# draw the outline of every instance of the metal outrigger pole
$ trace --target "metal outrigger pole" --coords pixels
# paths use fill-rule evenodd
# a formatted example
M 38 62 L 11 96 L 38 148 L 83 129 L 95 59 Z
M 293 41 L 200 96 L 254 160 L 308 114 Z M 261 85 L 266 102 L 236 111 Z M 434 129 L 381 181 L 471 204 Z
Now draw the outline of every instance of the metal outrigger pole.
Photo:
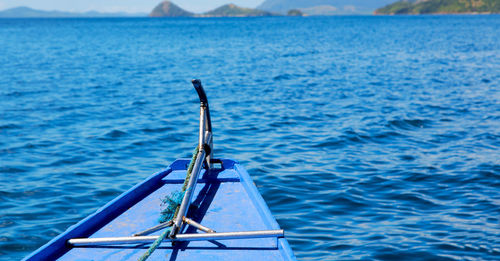
M 196 222 L 190 219 L 186 216 L 204 163 L 205 167 L 209 171 L 213 166 L 212 162 L 213 156 L 213 149 L 212 128 L 208 100 L 200 80 L 195 79 L 192 83 L 198 94 L 200 101 L 200 106 L 199 141 L 197 155 L 183 198 L 176 216 L 170 221 L 137 233 L 130 237 L 94 238 L 76 238 L 68 240 L 68 244 L 75 246 L 102 245 L 108 245 L 138 243 L 149 243 L 158 239 L 158 236 L 145 236 L 156 231 L 172 226 L 168 241 L 172 242 L 177 241 L 217 240 L 232 239 L 264 238 L 269 237 L 284 237 L 284 231 L 280 229 L 276 230 L 247 231 L 219 233 Z M 207 232 L 202 234 L 182 234 L 181 232 L 186 224 L 196 227 L 199 230 Z
M 200 122 L 198 151 L 196 159 L 183 199 L 176 217 L 174 217 L 174 222 L 172 227 L 172 231 L 169 236 L 171 238 L 175 238 L 179 231 L 182 231 L 184 224 L 184 219 L 190 206 L 193 194 L 195 188 L 204 162 L 208 170 L 212 167 L 211 162 L 210 162 L 213 156 L 212 148 L 213 144 L 212 139 L 212 128 L 208 100 L 200 80 L 193 80 L 192 83 L 198 94 L 200 101 Z

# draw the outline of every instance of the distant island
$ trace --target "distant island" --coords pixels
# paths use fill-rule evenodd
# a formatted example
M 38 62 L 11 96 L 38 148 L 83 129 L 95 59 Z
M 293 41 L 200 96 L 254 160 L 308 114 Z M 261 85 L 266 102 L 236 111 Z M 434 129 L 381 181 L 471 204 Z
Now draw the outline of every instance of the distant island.
M 74 12 L 54 11 L 50 11 L 38 10 L 27 7 L 16 7 L 0 11 L 0 18 L 63 18 L 80 17 L 84 18 L 89 17 L 143 17 L 147 15 L 144 13 L 129 13 L 121 12 L 111 13 L 107 13 L 92 11 L 80 13 Z
M 289 16 L 304 16 L 304 13 L 302 12 L 298 9 L 292 9 L 288 11 L 287 14 Z
M 169 1 L 164 1 L 156 6 L 151 12 L 149 15 L 151 17 L 192 17 L 196 14 L 195 13 L 189 12 L 181 8 L 175 4 Z
M 397 0 L 266 0 L 256 8 L 270 12 L 284 14 L 293 9 L 298 10 L 305 15 L 314 16 L 344 15 L 363 14 L 367 15 L 372 13 L 378 8 L 392 3 Z
M 259 10 L 260 9 L 244 8 L 240 7 L 233 4 L 227 4 L 210 11 L 203 14 L 200 16 L 207 17 L 241 17 L 264 16 L 272 16 L 277 15 L 270 12 Z
M 413 1 L 399 1 L 378 9 L 373 13 L 378 14 L 387 14 L 391 15 L 406 14 L 474 14 L 476 13 L 481 14 L 500 13 L 500 0 L 415 0 Z
M 193 13 L 183 9 L 170 1 L 163 1 L 155 7 L 149 15 L 151 17 L 246 17 L 267 16 L 271 16 L 278 15 L 273 13 L 257 9 L 247 8 L 240 7 L 233 4 L 227 4 L 210 11 L 203 13 L 199 14 Z

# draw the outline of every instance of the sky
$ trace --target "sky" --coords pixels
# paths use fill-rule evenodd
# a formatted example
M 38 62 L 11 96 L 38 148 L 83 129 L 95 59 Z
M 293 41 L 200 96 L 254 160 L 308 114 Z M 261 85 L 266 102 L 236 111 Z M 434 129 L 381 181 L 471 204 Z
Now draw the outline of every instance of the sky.
M 93 10 L 104 12 L 118 12 L 122 11 L 129 12 L 142 12 L 149 13 L 161 0 L 0 0 L 0 10 L 14 7 L 25 6 L 42 10 L 57 10 L 64 11 L 81 12 Z M 172 2 L 189 11 L 196 12 L 202 12 L 207 11 L 228 3 L 233 3 L 240 6 L 254 8 L 265 0 L 173 0 Z

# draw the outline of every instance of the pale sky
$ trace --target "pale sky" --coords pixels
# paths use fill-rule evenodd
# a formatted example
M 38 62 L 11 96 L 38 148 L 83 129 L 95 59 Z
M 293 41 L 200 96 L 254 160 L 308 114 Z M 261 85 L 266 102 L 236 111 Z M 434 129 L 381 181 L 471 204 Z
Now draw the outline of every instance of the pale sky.
M 142 12 L 149 13 L 161 0 L 0 0 L 0 10 L 21 6 L 27 6 L 35 9 L 69 11 L 80 12 L 92 10 L 106 12 L 117 12 L 121 11 L 130 12 Z M 210 10 L 227 3 L 233 3 L 240 6 L 254 8 L 265 0 L 173 0 L 172 2 L 189 11 L 196 12 L 202 12 Z

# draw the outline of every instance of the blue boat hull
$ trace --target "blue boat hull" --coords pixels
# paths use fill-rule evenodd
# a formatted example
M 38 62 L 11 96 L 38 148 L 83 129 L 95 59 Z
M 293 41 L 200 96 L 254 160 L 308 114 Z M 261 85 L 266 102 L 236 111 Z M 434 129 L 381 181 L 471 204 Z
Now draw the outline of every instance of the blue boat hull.
M 73 247 L 68 244 L 68 240 L 74 238 L 127 237 L 158 224 L 161 208 L 161 199 L 182 187 L 186 173 L 186 167 L 190 160 L 177 160 L 165 170 L 155 174 L 109 203 L 92 215 L 72 227 L 30 255 L 26 260 L 137 260 L 148 248 L 150 244 L 137 244 L 101 246 Z M 190 210 L 189 215 L 196 221 L 219 232 L 270 230 L 280 228 L 245 169 L 234 160 L 221 160 L 221 168 L 202 173 L 198 182 L 192 202 L 196 207 Z M 148 260 L 296 260 L 286 239 L 282 237 L 273 238 L 241 239 L 210 241 L 177 242 L 173 245 L 168 242 L 163 243 Z M 188 226 L 183 233 L 197 233 L 193 227 Z M 162 232 L 157 232 L 152 235 L 157 235 Z

